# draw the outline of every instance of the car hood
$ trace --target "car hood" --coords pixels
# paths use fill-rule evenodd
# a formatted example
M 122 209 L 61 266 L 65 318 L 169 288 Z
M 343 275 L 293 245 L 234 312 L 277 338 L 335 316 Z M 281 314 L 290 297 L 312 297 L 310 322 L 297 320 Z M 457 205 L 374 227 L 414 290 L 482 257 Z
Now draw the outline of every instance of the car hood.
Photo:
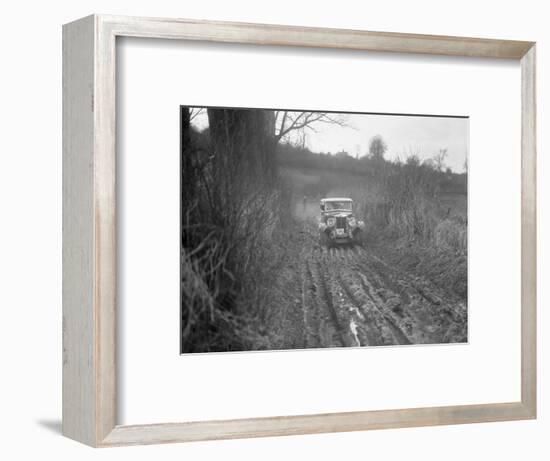
M 333 212 L 326 212 L 326 216 L 329 217 L 348 217 L 348 218 L 353 216 L 353 213 L 348 211 L 335 211 Z

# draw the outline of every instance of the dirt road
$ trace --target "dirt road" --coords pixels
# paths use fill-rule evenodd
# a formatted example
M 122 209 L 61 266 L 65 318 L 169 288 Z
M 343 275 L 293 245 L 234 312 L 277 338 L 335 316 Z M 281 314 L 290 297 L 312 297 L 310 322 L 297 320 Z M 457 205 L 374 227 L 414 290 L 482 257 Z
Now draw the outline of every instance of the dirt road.
M 287 323 L 292 323 L 293 339 L 292 347 L 314 348 L 325 347 L 347 347 L 446 343 L 467 341 L 467 308 L 464 302 L 455 298 L 427 280 L 404 272 L 390 266 L 366 247 L 354 246 L 328 248 L 318 245 L 314 229 L 306 226 L 303 232 L 305 239 L 294 273 L 291 296 L 294 302 L 286 306 L 291 311 L 286 313 Z

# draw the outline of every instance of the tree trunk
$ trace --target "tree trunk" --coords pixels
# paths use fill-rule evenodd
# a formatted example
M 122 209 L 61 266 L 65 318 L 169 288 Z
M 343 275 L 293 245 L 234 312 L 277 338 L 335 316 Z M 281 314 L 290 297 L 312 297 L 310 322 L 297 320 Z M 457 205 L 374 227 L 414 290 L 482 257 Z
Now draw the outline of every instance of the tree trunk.
M 211 141 L 214 154 L 215 169 L 218 181 L 230 177 L 232 181 L 239 180 L 246 181 L 246 184 L 259 183 L 266 186 L 271 185 L 276 173 L 275 145 L 273 141 L 273 128 L 270 123 L 269 111 L 252 109 L 208 109 L 208 113 Z

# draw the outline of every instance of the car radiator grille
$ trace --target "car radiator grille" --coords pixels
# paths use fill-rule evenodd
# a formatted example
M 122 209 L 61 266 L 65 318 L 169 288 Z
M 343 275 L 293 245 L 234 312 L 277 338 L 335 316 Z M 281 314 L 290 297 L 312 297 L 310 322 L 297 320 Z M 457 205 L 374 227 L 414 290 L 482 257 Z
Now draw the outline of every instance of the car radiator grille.
M 344 228 L 344 230 L 347 226 L 347 221 L 346 217 L 336 217 L 336 227 L 339 228 Z

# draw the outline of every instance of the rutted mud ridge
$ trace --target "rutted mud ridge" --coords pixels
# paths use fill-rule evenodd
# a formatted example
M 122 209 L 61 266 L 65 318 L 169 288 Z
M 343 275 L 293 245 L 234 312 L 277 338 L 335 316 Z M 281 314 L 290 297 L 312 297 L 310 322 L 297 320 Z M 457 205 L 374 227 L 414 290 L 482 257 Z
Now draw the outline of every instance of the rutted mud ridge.
M 298 302 L 294 309 L 302 314 L 293 316 L 304 326 L 294 331 L 303 331 L 303 345 L 296 341 L 294 346 L 305 348 L 375 346 L 463 342 L 467 341 L 467 309 L 464 302 L 443 291 L 428 280 L 406 273 L 390 266 L 366 248 L 357 246 L 329 248 L 318 245 L 309 230 L 304 230 L 311 237 L 303 248 L 300 257 L 300 267 L 295 286 L 299 291 Z

